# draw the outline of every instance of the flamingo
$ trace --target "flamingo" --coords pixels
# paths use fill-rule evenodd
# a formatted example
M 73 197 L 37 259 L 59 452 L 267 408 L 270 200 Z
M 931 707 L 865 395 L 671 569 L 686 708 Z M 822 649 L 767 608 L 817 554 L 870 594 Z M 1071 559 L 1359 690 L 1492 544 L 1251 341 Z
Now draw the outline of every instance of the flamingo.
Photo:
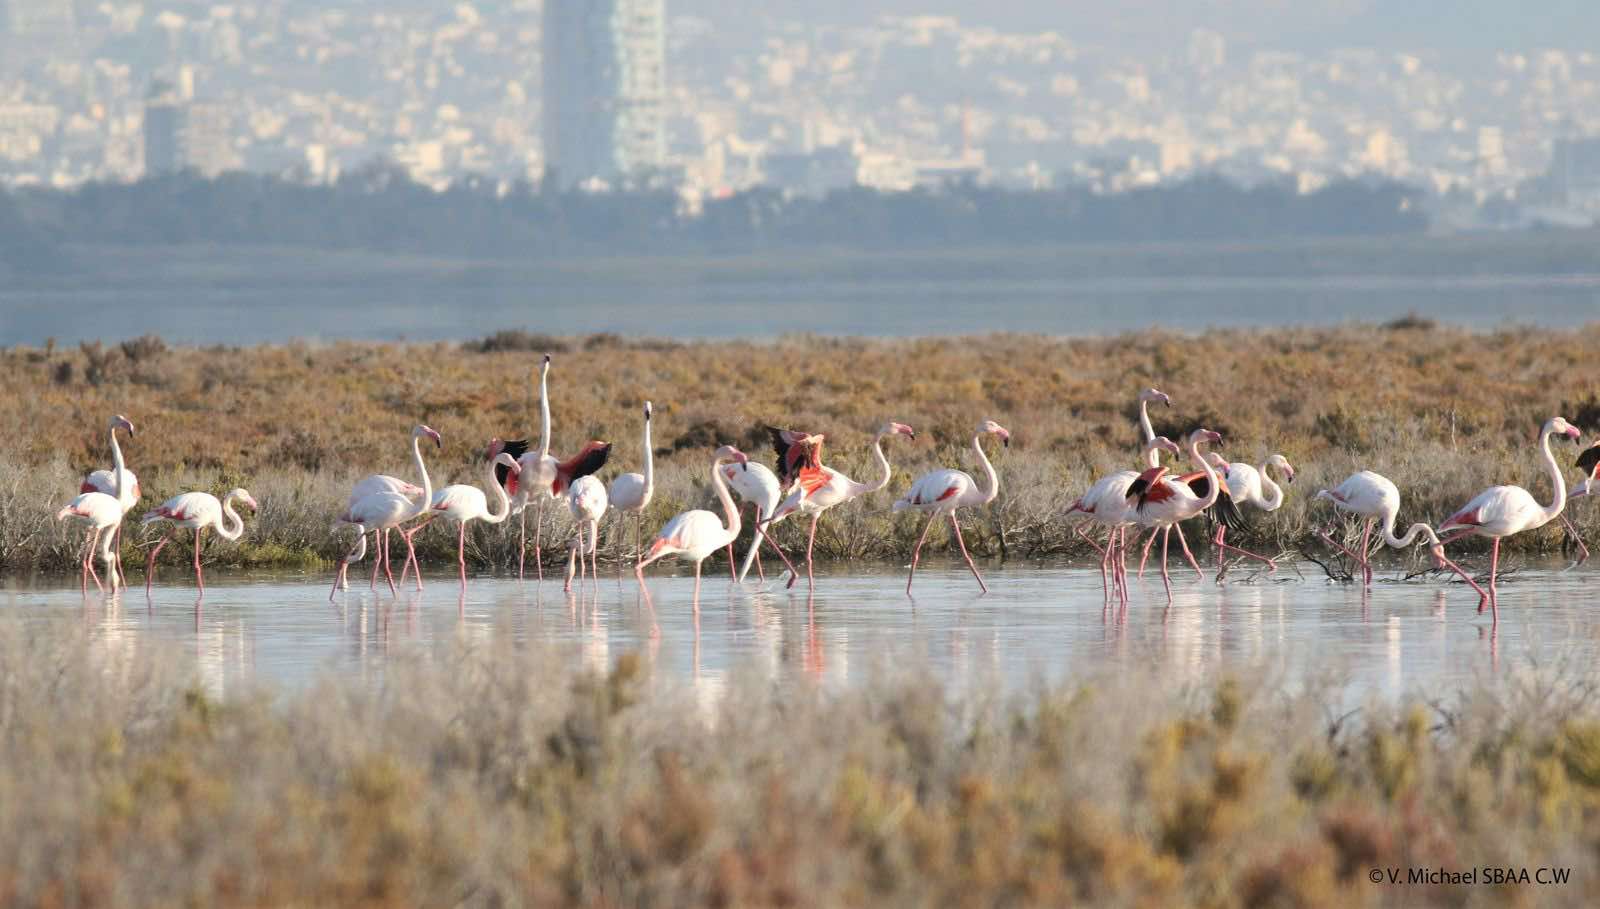
M 568 567 L 564 590 L 570 591 L 574 571 L 573 556 L 578 558 L 577 570 L 581 573 L 584 550 L 586 545 L 589 557 L 590 578 L 598 581 L 596 558 L 598 523 L 608 509 L 608 497 L 606 488 L 597 477 L 590 475 L 577 478 L 571 485 L 567 497 L 568 506 L 574 520 L 577 544 L 576 548 L 569 547 Z M 588 531 L 587 545 L 585 544 L 585 527 Z
M 878 491 L 886 487 L 892 478 L 892 469 L 881 447 L 884 438 L 901 433 L 914 441 L 916 435 L 910 426 L 889 420 L 882 425 L 875 436 L 872 448 L 882 472 L 880 479 L 872 483 L 861 483 L 830 467 L 819 467 L 825 478 L 819 486 L 803 481 L 796 483 L 788 496 L 767 519 L 768 525 L 793 513 L 810 514 L 812 518 L 808 534 L 806 557 L 808 584 L 814 588 L 813 565 L 813 553 L 815 533 L 821 516 L 828 509 Z M 797 573 L 792 573 L 786 586 L 792 588 L 798 578 Z
M 111 530 L 104 544 L 99 546 L 102 561 L 106 568 L 113 592 L 127 585 L 120 569 L 120 552 L 115 556 L 110 552 L 127 509 L 124 505 L 132 485 L 131 474 L 125 467 L 116 431 L 121 428 L 134 437 L 134 425 L 120 414 L 109 419 L 109 435 L 113 458 L 112 480 L 110 492 L 95 490 L 82 491 L 56 514 L 57 521 L 69 518 L 88 526 L 83 556 L 81 586 L 85 594 L 88 578 L 93 577 L 99 590 L 105 590 L 93 568 L 93 558 L 102 533 Z
M 1334 503 L 1335 508 L 1355 514 L 1365 519 L 1359 554 L 1334 541 L 1326 528 L 1317 533 L 1330 545 L 1342 551 L 1362 568 L 1364 586 L 1370 586 L 1372 578 L 1368 542 L 1375 525 L 1379 527 L 1382 539 L 1390 548 L 1401 549 L 1411 546 L 1420 535 L 1430 544 L 1436 565 L 1460 571 L 1444 555 L 1437 534 L 1426 523 L 1411 524 L 1404 537 L 1396 537 L 1394 532 L 1401 501 L 1400 493 L 1394 483 L 1382 475 L 1366 469 L 1350 475 L 1336 487 L 1319 491 L 1313 499 L 1326 499 Z M 1476 589 L 1480 589 L 1468 576 L 1467 581 Z
M 783 499 L 778 477 L 766 466 L 754 461 L 744 463 L 723 465 L 722 471 L 730 487 L 742 500 L 751 504 L 758 532 L 753 534 L 751 544 L 737 575 L 737 579 L 742 582 L 753 562 L 757 568 L 760 577 L 764 582 L 764 570 L 761 565 L 759 551 L 763 543 L 767 542 L 766 534 L 758 530 Z M 780 557 L 786 558 L 780 551 Z
M 1465 536 L 1476 535 L 1492 539 L 1489 585 L 1486 595 L 1480 588 L 1479 613 L 1489 604 L 1497 623 L 1497 576 L 1500 541 L 1504 537 L 1540 527 L 1558 517 L 1565 506 L 1567 495 L 1565 480 L 1550 450 L 1550 437 L 1558 433 L 1578 441 L 1580 431 L 1558 415 L 1546 421 L 1539 434 L 1541 457 L 1551 477 L 1554 495 L 1550 505 L 1541 507 L 1526 489 L 1515 486 L 1496 486 L 1485 490 L 1448 518 L 1438 529 L 1443 545 Z
M 1168 395 L 1152 387 L 1141 391 L 1137 397 L 1139 404 L 1139 419 L 1144 438 L 1143 456 L 1146 467 L 1158 467 L 1160 462 L 1159 451 L 1148 446 L 1158 438 L 1149 417 L 1148 406 L 1150 402 L 1159 402 L 1170 408 L 1171 400 Z
M 396 494 L 412 499 L 420 498 L 423 491 L 421 487 L 389 475 L 379 474 L 372 474 L 358 481 L 353 487 L 347 499 L 347 507 L 369 496 L 387 493 Z M 388 551 L 388 530 L 375 531 L 374 545 Z M 400 582 L 404 583 L 407 573 L 412 567 L 413 559 L 409 557 L 404 563 Z M 417 585 L 421 589 L 420 566 L 417 566 Z
M 1172 529 L 1182 521 L 1195 517 L 1216 504 L 1220 496 L 1221 484 L 1215 471 L 1199 450 L 1200 444 L 1221 442 L 1221 434 L 1202 428 L 1194 431 L 1188 437 L 1189 451 L 1192 461 L 1201 468 L 1200 474 L 1205 483 L 1199 484 L 1189 477 L 1167 478 L 1167 468 L 1159 466 L 1147 469 L 1129 487 L 1127 499 L 1133 502 L 1140 522 L 1150 528 L 1150 544 L 1159 531 L 1162 535 L 1162 575 L 1169 602 L 1172 597 L 1167 555 L 1169 537 Z M 1186 556 L 1193 560 L 1180 529 L 1179 534 Z
M 194 552 L 194 563 L 197 585 L 202 596 L 205 590 L 201 565 L 201 532 L 210 526 L 217 535 L 231 542 L 239 539 L 244 529 L 242 518 L 232 507 L 236 499 L 254 510 L 258 510 L 258 504 L 248 491 L 242 488 L 235 488 L 228 492 L 220 503 L 215 496 L 205 492 L 188 492 L 173 497 L 145 514 L 140 521 L 142 526 L 162 521 L 170 522 L 172 527 L 149 553 L 146 564 L 146 592 L 148 597 L 153 580 L 155 559 L 179 528 L 193 529 L 195 537 Z
M 653 453 L 651 437 L 651 420 L 653 411 L 651 403 L 647 400 L 644 404 L 643 453 L 643 473 L 624 473 L 613 479 L 606 492 L 610 503 L 618 512 L 618 539 L 619 561 L 623 535 L 622 526 L 624 512 L 634 515 L 635 537 L 635 562 L 641 556 L 643 511 L 649 504 L 653 496 Z
M 909 598 L 921 547 L 934 521 L 941 516 L 948 516 L 960 549 L 982 592 L 987 593 L 987 587 L 965 546 L 956 512 L 961 507 L 985 505 L 993 501 L 999 493 L 999 480 L 995 469 L 983 450 L 981 442 L 985 434 L 995 434 L 1005 447 L 1009 447 L 1010 432 L 992 420 L 986 420 L 978 426 L 971 444 L 987 477 L 988 489 L 981 489 L 969 474 L 955 469 L 937 469 L 926 473 L 915 481 L 905 495 L 893 504 L 892 511 L 898 512 L 909 508 L 926 513 L 930 516 L 914 549 L 906 591 Z
M 1170 408 L 1171 404 L 1170 396 L 1151 386 L 1135 396 L 1139 407 L 1139 421 L 1144 440 L 1141 450 L 1141 460 L 1145 467 L 1157 467 L 1160 462 L 1159 447 L 1151 447 L 1157 438 L 1149 414 L 1149 404 L 1157 401 Z M 1115 570 L 1117 578 L 1124 575 L 1122 552 L 1125 547 L 1125 527 L 1108 530 L 1107 545 L 1104 550 L 1085 533 L 1080 525 L 1075 532 L 1102 555 L 1103 566 L 1113 558 L 1119 560 Z M 1096 484 L 1073 506 L 1080 511 L 1086 510 L 1078 505 L 1093 507 L 1104 487 L 1097 491 Z M 1114 511 L 1127 509 L 1122 500 L 1127 484 L 1119 484 L 1116 500 L 1107 502 L 1107 507 Z M 1111 540 L 1113 535 L 1117 537 L 1116 541 Z
M 611 445 L 600 441 L 590 441 L 571 460 L 559 461 L 550 454 L 551 434 L 551 417 L 548 399 L 548 374 L 551 363 L 551 355 L 545 354 L 541 363 L 540 380 L 540 401 L 541 423 L 540 446 L 537 451 L 528 451 L 524 439 L 505 442 L 505 450 L 517 456 L 522 471 L 508 480 L 508 491 L 511 495 L 511 511 L 519 516 L 519 580 L 523 579 L 526 548 L 525 510 L 531 503 L 536 508 L 535 552 L 542 553 L 542 521 L 544 501 L 562 496 L 574 479 L 596 473 L 605 466 Z M 542 556 L 535 561 L 539 577 L 542 581 Z
M 1243 462 L 1229 462 L 1215 451 L 1208 453 L 1208 458 L 1221 473 L 1226 493 L 1236 505 L 1248 504 L 1268 513 L 1280 509 L 1284 500 L 1284 491 L 1270 476 L 1270 467 L 1279 470 L 1287 483 L 1294 483 L 1295 470 L 1282 454 L 1271 454 L 1259 468 Z M 1219 520 L 1212 543 L 1218 551 L 1218 579 L 1220 583 L 1226 551 L 1232 551 L 1266 562 L 1273 571 L 1276 567 L 1274 560 L 1227 544 L 1225 540 L 1229 524 Z
M 1108 529 L 1107 545 L 1102 548 L 1084 531 L 1081 524 L 1076 525 L 1075 532 L 1100 553 L 1103 589 L 1108 600 L 1114 583 L 1124 603 L 1127 598 L 1125 574 L 1120 558 L 1121 540 L 1128 526 L 1137 523 L 1137 514 L 1127 501 L 1128 489 L 1140 474 L 1132 470 L 1122 470 L 1099 479 L 1067 509 L 1069 515 L 1075 512 L 1086 514 L 1090 520 Z M 1174 455 L 1182 453 L 1180 447 L 1165 436 L 1155 436 L 1144 445 L 1140 454 L 1140 462 L 1149 466 L 1159 466 L 1159 452 L 1164 450 Z M 1150 464 L 1150 454 L 1156 455 L 1156 464 Z
M 499 507 L 499 512 L 490 511 L 486 494 L 475 486 L 468 484 L 452 484 L 434 492 L 429 501 L 429 516 L 423 523 L 401 533 L 409 539 L 439 516 L 458 523 L 458 561 L 460 582 L 464 589 L 466 581 L 466 567 L 464 554 L 465 528 L 470 521 L 479 520 L 489 524 L 500 524 L 509 517 L 510 499 L 503 485 L 498 480 L 497 467 L 504 466 L 514 475 L 521 469 L 512 454 L 500 450 L 499 439 L 490 442 L 490 457 L 485 459 L 487 470 L 487 483 L 494 491 Z M 420 566 L 418 576 L 420 586 Z
M 723 445 L 712 456 L 711 472 L 713 487 L 724 509 L 726 524 L 711 511 L 699 509 L 682 512 L 670 519 L 658 532 L 648 553 L 636 566 L 636 576 L 643 589 L 645 585 L 643 571 L 648 565 L 665 556 L 672 555 L 695 562 L 694 612 L 697 618 L 699 613 L 698 601 L 702 562 L 712 553 L 731 544 L 739 535 L 741 524 L 739 511 L 732 498 L 721 468 L 726 463 L 748 463 L 748 456 L 731 445 Z
M 125 479 L 124 487 L 119 495 L 114 486 L 114 470 L 98 469 L 88 474 L 80 484 L 80 493 L 99 492 L 109 494 L 118 499 L 125 515 L 134 508 L 142 496 L 139 480 L 133 471 L 124 467 L 123 472 Z M 122 587 L 127 586 L 121 559 L 121 521 L 113 530 L 111 546 L 114 553 L 117 570 Z
M 337 590 L 348 586 L 346 577 L 348 564 L 361 558 L 365 552 L 364 534 L 369 530 L 380 531 L 394 528 L 427 512 L 432 499 L 432 486 L 420 451 L 420 440 L 425 437 L 433 440 L 438 448 L 442 447 L 441 437 L 436 431 L 419 423 L 412 431 L 413 462 L 422 481 L 422 494 L 417 500 L 395 492 L 375 493 L 350 504 L 336 521 L 334 526 L 345 525 L 356 526 L 361 539 L 338 563 L 330 601 Z M 382 547 L 375 555 L 373 582 L 374 588 L 379 566 L 383 568 L 393 595 L 395 588 L 386 548 Z M 408 560 L 415 559 L 410 535 L 402 534 L 407 544 Z

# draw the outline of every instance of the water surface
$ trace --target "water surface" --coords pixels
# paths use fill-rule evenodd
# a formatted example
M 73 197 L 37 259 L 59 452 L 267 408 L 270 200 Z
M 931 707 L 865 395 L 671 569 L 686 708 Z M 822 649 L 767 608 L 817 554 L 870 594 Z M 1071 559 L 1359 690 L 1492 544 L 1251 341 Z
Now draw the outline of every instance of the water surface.
M 623 652 L 639 650 L 662 672 L 714 698 L 735 670 L 786 684 L 816 682 L 832 687 L 866 684 L 888 663 L 925 666 L 957 688 L 994 684 L 1010 689 L 1039 680 L 1150 669 L 1175 681 L 1204 678 L 1229 667 L 1264 669 L 1288 686 L 1335 675 L 1353 700 L 1448 690 L 1516 674 L 1532 666 L 1561 665 L 1583 671 L 1600 664 L 1600 606 L 1589 570 L 1563 571 L 1557 566 L 1524 569 L 1503 584 L 1499 624 L 1475 612 L 1476 597 L 1460 584 L 1383 581 L 1367 597 L 1354 587 L 1328 584 L 1314 565 L 1283 567 L 1276 576 L 1218 586 L 1177 571 L 1174 601 L 1167 606 L 1158 576 L 1136 583 L 1128 610 L 1105 609 L 1097 570 L 1051 563 L 988 568 L 989 595 L 981 595 L 963 566 L 935 562 L 919 574 L 913 599 L 905 597 L 903 573 L 894 566 L 852 566 L 821 570 L 814 596 L 751 582 L 736 588 L 723 576 L 707 573 L 697 625 L 691 601 L 692 575 L 652 574 L 648 604 L 633 581 L 609 575 L 569 596 L 555 583 L 472 577 L 463 596 L 453 579 L 432 580 L 422 593 L 369 591 L 364 580 L 330 602 L 324 576 L 215 573 L 198 609 L 193 586 L 163 585 L 148 600 L 140 587 L 113 599 L 54 584 L 12 586 L 0 591 L 0 621 L 78 621 L 110 652 L 172 646 L 191 657 L 204 684 L 219 692 L 260 682 L 296 688 L 324 673 L 381 681 L 387 661 L 404 654 L 433 659 L 451 639 L 504 639 L 579 665 L 607 668 Z

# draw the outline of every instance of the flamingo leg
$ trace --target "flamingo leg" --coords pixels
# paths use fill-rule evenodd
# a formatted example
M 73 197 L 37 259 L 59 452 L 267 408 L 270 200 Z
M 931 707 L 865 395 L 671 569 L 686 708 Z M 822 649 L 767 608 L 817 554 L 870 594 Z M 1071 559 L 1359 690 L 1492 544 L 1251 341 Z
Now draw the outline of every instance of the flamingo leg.
M 402 529 L 401 534 L 407 549 L 407 563 L 413 566 L 415 573 L 416 589 L 420 591 L 423 587 L 420 566 L 414 548 L 413 537 L 433 520 L 433 515 L 415 527 L 408 533 Z M 386 545 L 386 559 L 388 558 Z M 404 575 L 404 566 L 402 579 Z
M 1225 538 L 1227 531 L 1227 526 L 1219 522 L 1212 542 L 1217 551 L 1217 564 L 1218 578 L 1219 584 L 1224 569 L 1225 551 Z
M 1449 569 L 1458 575 L 1480 595 L 1480 613 L 1482 602 L 1487 599 L 1488 595 L 1469 574 L 1452 561 L 1445 557 L 1442 543 L 1433 548 L 1433 554 L 1438 567 Z
M 1147 561 L 1150 555 L 1158 533 L 1157 528 L 1151 528 L 1148 538 L 1144 546 L 1137 575 L 1138 578 L 1142 580 Z
M 770 537 L 766 532 L 764 525 L 758 522 L 756 526 L 758 531 L 761 535 L 762 540 L 768 545 L 770 545 L 780 557 L 788 569 L 791 575 L 797 577 L 798 571 L 779 546 Z
M 698 630 L 699 610 L 699 598 L 701 583 L 701 561 L 695 562 L 695 584 L 693 594 L 693 610 L 696 626 Z
M 1187 545 L 1185 537 L 1180 524 L 1174 523 L 1171 528 L 1177 532 L 1184 555 L 1191 566 L 1195 569 L 1200 580 L 1204 581 L 1204 575 L 1191 551 Z
M 1267 564 L 1270 572 L 1275 572 L 1276 568 L 1275 560 L 1226 543 L 1221 538 L 1226 534 L 1226 527 L 1222 527 L 1219 531 L 1219 537 L 1215 542 L 1219 550 L 1219 566 L 1223 557 L 1222 551 L 1230 551 L 1245 557 L 1261 561 Z
M 524 508 L 518 512 L 519 524 L 518 578 L 520 582 L 524 577 L 524 566 L 526 551 L 526 505 Z
M 1370 564 L 1370 555 L 1369 542 L 1371 531 L 1375 522 L 1371 518 L 1365 522 L 1360 546 L 1361 564 L 1363 569 L 1364 585 L 1370 587 L 1372 580 L 1372 572 Z
M 1339 550 L 1359 565 L 1362 563 L 1362 558 L 1353 551 L 1333 539 L 1327 530 L 1319 530 L 1316 534 L 1320 537 L 1330 546 Z
M 1107 544 L 1103 549 L 1084 531 L 1082 525 L 1080 524 L 1075 527 L 1075 533 L 1083 539 L 1100 554 L 1100 569 L 1102 578 L 1103 598 L 1108 603 L 1112 592 L 1110 579 L 1108 575 L 1109 562 L 1114 548 L 1112 539 L 1108 538 Z M 1111 531 L 1113 539 L 1115 535 L 1115 528 Z
M 949 516 L 961 552 L 969 568 L 978 582 L 983 593 L 988 593 L 987 587 L 983 579 L 965 546 L 963 538 L 956 513 L 952 511 Z
M 376 591 L 376 581 L 382 569 L 383 554 L 387 547 L 384 531 L 380 528 L 373 531 L 374 539 L 374 557 L 373 572 L 369 588 Z
M 1092 537 L 1085 531 L 1082 523 L 1075 524 L 1074 533 L 1086 542 L 1094 549 L 1096 553 L 1104 557 L 1107 555 L 1106 550 L 1096 543 Z
M 1589 552 L 1576 527 L 1570 520 L 1564 512 L 1561 516 L 1561 520 L 1565 529 L 1572 537 L 1579 551 L 1579 557 L 1574 565 L 1580 565 L 1584 563 L 1589 556 Z
M 937 512 L 932 512 L 914 548 L 906 590 L 906 595 L 910 597 L 912 584 L 921 549 L 932 524 L 938 517 Z
M 194 565 L 199 593 L 203 596 L 205 588 L 203 580 L 203 573 L 201 567 L 201 528 L 197 527 L 195 531 L 194 556 Z
M 572 588 L 572 581 L 577 569 L 573 560 L 577 557 L 577 549 L 575 545 L 569 545 L 569 556 L 568 560 L 565 580 L 563 588 L 564 592 L 570 592 Z
M 597 561 L 598 539 L 598 521 L 590 520 L 589 525 L 590 544 L 589 548 L 591 575 L 592 582 L 598 587 L 598 568 Z
M 726 548 L 726 551 L 729 562 L 730 572 L 730 580 L 734 583 L 738 583 L 736 559 L 734 551 L 733 542 L 731 539 Z
M 542 523 L 544 503 L 542 499 L 536 504 L 535 527 L 535 536 L 534 551 L 536 559 L 537 579 L 542 582 L 543 577 L 542 568 Z
M 807 553 L 806 562 L 807 566 L 808 586 L 814 589 L 814 577 L 813 570 L 814 560 L 813 556 L 815 536 L 822 512 L 819 511 L 813 518 L 808 532 Z
M 1496 625 L 1498 620 L 1497 581 L 1498 561 L 1501 538 L 1495 537 L 1491 549 L 1491 562 L 1488 592 L 1488 600 Z M 1482 605 L 1480 601 L 1479 612 L 1482 612 Z
M 382 559 L 383 568 L 383 572 L 391 591 L 391 596 L 396 595 L 397 591 L 392 572 L 392 560 L 389 550 L 387 535 L 385 533 L 385 544 L 380 554 Z
M 466 581 L 466 568 L 464 554 L 464 548 L 466 521 L 460 521 L 458 532 L 458 561 L 460 582 L 464 589 Z M 420 579 L 420 570 L 418 573 Z
M 1161 561 L 1162 577 L 1167 597 L 1168 603 L 1172 603 L 1172 595 L 1170 579 L 1168 571 L 1167 561 L 1168 547 L 1170 535 L 1170 525 L 1167 530 L 1162 536 L 1162 557 Z
M 146 571 L 146 589 L 147 597 L 150 593 L 154 575 L 154 565 L 156 558 L 161 550 L 167 545 L 171 538 L 171 530 L 168 531 L 151 551 L 147 558 Z

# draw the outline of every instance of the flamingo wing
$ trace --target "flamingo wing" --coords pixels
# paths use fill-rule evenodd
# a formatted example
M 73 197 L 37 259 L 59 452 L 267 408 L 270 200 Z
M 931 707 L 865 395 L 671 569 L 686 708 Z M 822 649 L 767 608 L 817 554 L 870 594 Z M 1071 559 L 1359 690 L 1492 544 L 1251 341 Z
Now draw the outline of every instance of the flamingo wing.
M 473 486 L 465 484 L 454 484 L 440 489 L 435 492 L 430 504 L 430 511 L 444 513 L 452 517 L 473 516 L 486 511 L 486 498 L 482 491 Z
M 782 487 L 788 487 L 798 476 L 802 469 L 821 469 L 821 436 L 767 426 L 777 458 L 777 476 Z
M 495 479 L 506 490 L 508 495 L 514 495 L 517 485 L 516 476 L 512 474 L 509 468 L 501 464 L 495 464 Z M 520 459 L 528 450 L 528 439 L 509 439 L 502 441 L 500 451 L 511 455 L 512 459 Z
M 586 443 L 577 455 L 557 465 L 555 481 L 552 486 L 552 493 L 559 495 L 576 479 L 594 474 L 604 467 L 609 457 L 611 443 L 596 440 Z
M 1139 499 L 1142 506 L 1148 494 L 1154 492 L 1162 479 L 1168 471 L 1167 467 L 1159 466 L 1142 471 L 1126 489 L 1125 499 Z M 1171 493 L 1169 489 L 1158 501 L 1170 497 Z
M 1600 441 L 1598 441 L 1581 452 L 1576 461 L 1576 466 L 1583 471 L 1586 477 L 1595 477 L 1596 468 L 1600 468 Z

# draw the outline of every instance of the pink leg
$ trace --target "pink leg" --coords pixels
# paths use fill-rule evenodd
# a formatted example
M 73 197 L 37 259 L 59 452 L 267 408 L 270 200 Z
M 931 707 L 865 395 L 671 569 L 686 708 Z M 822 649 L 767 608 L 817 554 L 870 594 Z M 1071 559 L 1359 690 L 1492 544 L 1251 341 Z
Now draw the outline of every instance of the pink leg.
M 1370 533 L 1376 521 L 1369 519 L 1364 525 L 1363 533 L 1360 548 L 1362 570 L 1363 568 L 1364 585 L 1370 587 L 1372 580 L 1372 571 L 1370 565 Z
M 542 582 L 542 517 L 544 504 L 541 498 L 536 507 L 535 534 L 534 550 L 536 558 L 537 579 Z
M 726 548 L 730 571 L 730 579 L 737 584 L 737 568 L 734 548 L 731 540 Z
M 589 535 L 590 539 L 589 548 L 591 579 L 594 584 L 598 586 L 598 566 L 597 562 L 598 540 L 598 522 L 591 521 L 589 528 Z
M 1489 603 L 1496 625 L 1498 620 L 1497 581 L 1498 559 L 1501 539 L 1497 537 L 1493 541 L 1491 552 L 1491 566 L 1488 591 L 1489 595 Z M 1479 611 L 1482 612 L 1482 604 L 1480 603 Z
M 1102 577 L 1103 599 L 1109 601 L 1112 592 L 1108 572 L 1110 559 L 1114 548 L 1113 543 L 1116 530 L 1111 530 L 1111 537 L 1104 548 L 1100 547 L 1083 529 L 1082 525 L 1078 524 L 1075 528 L 1075 533 L 1091 545 L 1101 555 L 1100 568 Z
M 1141 580 L 1145 570 L 1146 564 L 1159 531 L 1155 528 L 1151 528 L 1145 545 L 1143 550 L 1137 575 Z
M 1171 525 L 1162 533 L 1162 557 L 1161 561 L 1162 577 L 1167 597 L 1168 603 L 1172 603 L 1172 594 L 1167 562 L 1168 549 Z
M 203 579 L 203 575 L 201 567 L 201 528 L 196 528 L 195 533 L 194 556 L 194 565 L 199 592 L 202 596 L 205 589 Z
M 699 605 L 698 600 L 700 592 L 701 580 L 701 562 L 697 561 L 695 564 L 695 583 L 693 595 L 693 612 L 695 617 L 696 627 L 698 628 Z
M 383 554 L 387 547 L 387 537 L 382 529 L 373 530 L 374 540 L 374 553 L 373 574 L 369 585 L 372 590 L 376 591 L 376 581 L 382 569 Z
M 987 588 L 964 543 L 956 514 L 952 510 L 949 517 L 962 554 L 979 585 L 982 592 L 987 593 Z
M 1176 531 L 1184 554 L 1187 560 L 1196 571 L 1200 580 L 1204 581 L 1204 575 L 1188 546 L 1180 524 L 1173 524 L 1172 529 Z
M 1564 512 L 1561 516 L 1561 520 L 1566 530 L 1572 537 L 1579 551 L 1579 558 L 1575 564 L 1583 564 L 1590 555 L 1576 527 L 1570 520 Z
M 920 553 L 921 548 L 930 529 L 932 524 L 937 517 L 937 512 L 931 514 L 917 543 L 914 548 L 906 590 L 907 596 L 910 597 L 912 584 Z
M 791 575 L 797 577 L 797 570 L 793 564 L 778 546 L 766 533 L 763 525 L 758 523 L 756 527 L 766 545 L 770 545 L 780 557 L 788 569 Z
M 1103 559 L 1107 554 L 1106 550 L 1096 543 L 1090 535 L 1084 529 L 1083 523 L 1080 522 L 1075 525 L 1074 533 L 1090 545 Z
M 1354 561 L 1359 566 L 1362 562 L 1362 558 L 1356 553 L 1333 539 L 1329 534 L 1327 530 L 1319 530 L 1316 534 L 1320 537 L 1330 546 L 1339 550 Z
M 1245 557 L 1255 559 L 1266 563 L 1270 572 L 1275 572 L 1276 565 L 1273 559 L 1243 549 L 1224 542 L 1222 538 L 1226 532 L 1226 527 L 1221 527 L 1219 531 L 1218 539 L 1214 542 L 1219 550 L 1219 576 L 1220 574 L 1220 567 L 1223 557 L 1223 551 L 1230 551 Z
M 1227 527 L 1219 522 L 1217 528 L 1216 533 L 1212 542 L 1217 551 L 1217 561 L 1218 579 L 1220 580 L 1224 566 L 1225 553 L 1224 546 L 1224 542 L 1227 530 Z
M 397 592 L 392 573 L 392 559 L 389 552 L 388 540 L 386 538 L 382 553 L 381 552 L 384 575 L 387 581 L 391 591 L 391 596 L 394 596 Z
M 519 514 L 519 542 L 518 575 L 519 581 L 524 579 L 524 566 L 526 550 L 526 528 L 525 524 L 526 514 L 526 506 Z
M 464 555 L 464 544 L 466 521 L 462 521 L 459 526 L 458 533 L 458 560 L 460 581 L 463 588 L 466 582 L 466 569 Z M 420 580 L 420 569 L 418 573 Z
M 414 569 L 417 590 L 422 590 L 423 586 L 419 562 L 414 551 L 413 536 L 425 526 L 432 521 L 431 515 L 430 518 L 411 530 L 409 534 L 404 531 L 400 531 L 407 548 L 407 561 Z
M 1480 595 L 1480 613 L 1482 603 L 1487 600 L 1488 594 L 1475 581 L 1472 577 L 1455 563 L 1445 557 L 1442 543 L 1432 549 L 1436 564 L 1441 568 L 1447 568 L 1457 574 Z
M 806 559 L 808 580 L 808 586 L 814 589 L 814 579 L 813 570 L 814 560 L 813 555 L 816 530 L 820 520 L 821 512 L 817 512 L 814 516 L 808 532 L 807 555 Z
M 154 575 L 154 563 L 159 553 L 171 539 L 171 531 L 169 531 L 158 543 L 152 550 L 147 558 L 146 573 L 147 582 L 146 587 L 147 597 L 150 593 Z
M 1126 553 L 1127 543 L 1126 538 L 1127 528 L 1125 525 L 1114 529 L 1114 533 L 1117 541 L 1116 551 L 1112 565 L 1116 580 L 1118 585 L 1120 602 L 1125 606 L 1129 600 L 1129 593 L 1126 574 Z M 1108 546 L 1110 541 L 1108 537 Z

